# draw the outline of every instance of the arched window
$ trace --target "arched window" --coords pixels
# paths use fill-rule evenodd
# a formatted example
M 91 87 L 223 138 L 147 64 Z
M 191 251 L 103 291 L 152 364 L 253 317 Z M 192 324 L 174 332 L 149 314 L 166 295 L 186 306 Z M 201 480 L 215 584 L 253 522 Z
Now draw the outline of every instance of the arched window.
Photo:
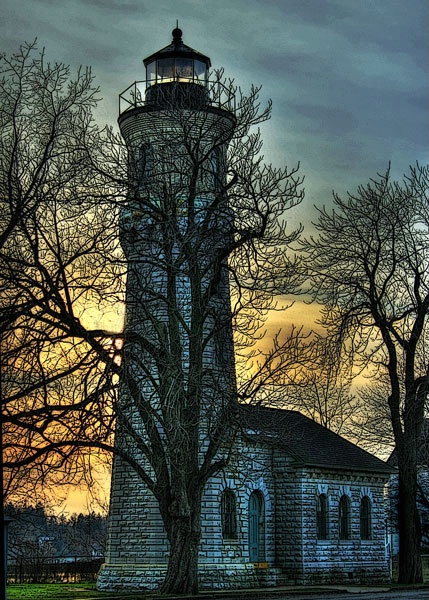
M 319 494 L 317 497 L 316 513 L 317 531 L 317 539 L 322 540 L 328 540 L 328 498 L 326 494 Z
M 208 191 L 213 192 L 218 192 L 221 188 L 221 162 L 222 154 L 220 148 L 217 147 L 211 151 L 208 161 L 207 169 L 208 169 L 207 177 L 207 181 Z
M 147 183 L 150 178 L 152 174 L 153 162 L 153 149 L 150 143 L 145 143 L 140 146 L 139 150 L 138 163 L 138 178 L 141 183 Z
M 221 508 L 222 530 L 223 539 L 237 539 L 237 522 L 236 499 L 234 492 L 227 488 L 222 494 L 221 499 Z
M 348 495 L 344 495 L 340 497 L 339 506 L 339 538 L 342 540 L 349 540 L 351 537 L 351 503 L 350 499 Z
M 360 536 L 362 540 L 367 540 L 371 539 L 371 502 L 369 496 L 363 496 L 360 503 Z

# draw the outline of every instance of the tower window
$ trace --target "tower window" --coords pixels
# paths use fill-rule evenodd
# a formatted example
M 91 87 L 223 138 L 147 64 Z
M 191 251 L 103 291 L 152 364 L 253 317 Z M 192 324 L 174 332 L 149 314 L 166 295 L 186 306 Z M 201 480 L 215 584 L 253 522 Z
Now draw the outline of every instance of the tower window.
M 236 498 L 234 492 L 227 488 L 222 494 L 221 499 L 221 508 L 222 530 L 223 539 L 237 539 L 237 521 Z
M 328 540 L 328 499 L 326 494 L 319 494 L 317 497 L 316 515 L 317 527 L 317 539 L 322 540 Z
M 365 496 L 361 498 L 360 509 L 360 536 L 362 540 L 367 540 L 371 539 L 371 502 L 369 496 Z
M 139 180 L 142 182 L 149 179 L 152 173 L 153 161 L 153 156 L 152 147 L 149 143 L 145 143 L 140 146 L 138 160 L 138 172 Z
M 211 192 L 219 191 L 221 187 L 221 150 L 218 148 L 216 148 L 211 151 L 208 161 L 208 174 L 207 183 Z
M 347 540 L 351 539 L 351 502 L 349 496 L 344 495 L 340 498 L 339 505 L 339 538 L 342 540 Z

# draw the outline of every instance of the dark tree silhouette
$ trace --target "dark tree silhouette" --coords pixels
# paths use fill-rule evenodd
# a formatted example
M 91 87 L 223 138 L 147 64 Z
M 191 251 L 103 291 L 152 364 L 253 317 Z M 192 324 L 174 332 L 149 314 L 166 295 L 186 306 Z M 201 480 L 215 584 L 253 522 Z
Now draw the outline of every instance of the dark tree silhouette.
M 240 390 L 222 388 L 220 372 L 210 369 L 205 348 L 214 347 L 225 356 L 224 372 L 234 381 L 233 330 L 240 336 L 242 347 L 254 343 L 275 294 L 295 291 L 298 275 L 285 250 L 299 233 L 286 231 L 285 213 L 302 199 L 298 169 L 277 169 L 263 162 L 258 124 L 270 117 L 270 107 L 260 110 L 258 88 L 245 97 L 231 82 L 215 81 L 213 101 L 227 107 L 234 121 L 234 133 L 225 140 L 221 119 L 208 121 L 200 110 L 196 119 L 173 106 L 165 110 L 168 128 L 159 120 L 154 124 L 155 144 L 166 160 L 155 164 L 150 174 L 145 167 L 143 154 L 131 162 L 122 141 L 109 130 L 99 131 L 91 117 L 98 93 L 89 70 L 82 70 L 72 79 L 68 66 L 50 65 L 31 43 L 10 59 L 2 58 L 0 176 L 0 252 L 1 274 L 0 291 L 4 454 L 10 492 L 27 482 L 35 490 L 40 483 L 78 482 L 90 476 L 95 451 L 114 452 L 134 470 L 156 498 L 172 548 L 164 591 L 195 591 L 197 587 L 200 499 L 207 478 L 226 463 L 235 428 L 234 401 L 255 396 L 291 358 L 297 346 L 295 338 L 276 344 L 261 360 L 259 369 Z M 148 327 L 121 326 L 126 278 L 128 282 L 128 317 L 135 311 Z M 108 312 L 117 313 L 115 326 L 109 329 L 98 315 Z M 231 288 L 231 308 L 218 300 Z M 145 294 L 136 293 L 136 279 L 144 283 Z M 180 160 L 170 160 L 175 146 L 180 148 Z M 116 426 L 122 431 L 112 445 Z M 159 287 L 159 277 L 164 277 L 168 285 Z M 120 242 L 128 253 L 125 261 Z
M 359 368 L 371 368 L 373 377 L 381 377 L 388 381 L 388 396 L 384 399 L 388 405 L 398 462 L 399 480 L 400 583 L 421 582 L 422 574 L 419 554 L 421 538 L 420 521 L 416 504 L 417 486 L 417 453 L 422 427 L 429 382 L 429 366 L 427 358 L 429 299 L 429 240 L 428 167 L 412 167 L 402 183 L 392 182 L 389 171 L 344 200 L 334 194 L 334 210 L 320 209 L 316 228 L 320 235 L 303 242 L 306 272 L 314 299 L 324 304 L 323 321 L 330 335 Z
M 5 490 L 7 494 L 32 492 L 41 483 L 79 480 L 88 472 L 91 456 L 84 446 L 96 441 L 107 442 L 112 430 L 112 403 L 107 391 L 113 387 L 105 366 L 112 362 L 112 334 L 100 327 L 94 327 L 96 307 L 106 310 L 117 302 L 122 286 L 113 257 L 117 247 L 117 211 L 114 203 L 120 195 L 119 185 L 95 167 L 108 143 L 109 133 L 100 131 L 93 121 L 92 112 L 97 103 L 98 92 L 89 69 L 80 69 L 74 78 L 66 65 L 47 63 L 44 52 L 38 53 L 34 43 L 22 46 L 16 56 L 1 58 L 0 108 L 0 293 L 1 397 L 4 442 L 3 452 L 6 469 Z M 119 175 L 118 160 L 114 175 Z
M 172 83 L 158 88 L 156 109 L 137 104 L 120 116 L 121 127 L 128 138 L 130 191 L 121 219 L 121 240 L 128 261 L 127 302 L 124 355 L 118 411 L 117 468 L 120 473 L 122 459 L 131 464 L 157 502 L 169 545 L 168 571 L 161 589 L 164 593 L 196 593 L 198 586 L 198 554 L 201 532 L 201 499 L 206 482 L 226 465 L 238 425 L 235 417 L 238 394 L 248 399 L 282 367 L 295 344 L 291 338 L 282 345 L 274 345 L 250 380 L 237 392 L 233 340 L 234 329 L 244 343 L 253 343 L 274 295 L 297 288 L 297 277 L 286 250 L 300 232 L 286 230 L 285 212 L 295 206 L 302 197 L 297 169 L 277 169 L 264 163 L 261 153 L 262 141 L 256 126 L 270 117 L 270 107 L 259 109 L 259 89 L 253 87 L 246 97 L 231 83 L 222 82 L 220 73 L 210 89 L 211 103 L 198 103 L 201 88 Z M 135 133 L 140 127 L 147 137 L 142 139 Z

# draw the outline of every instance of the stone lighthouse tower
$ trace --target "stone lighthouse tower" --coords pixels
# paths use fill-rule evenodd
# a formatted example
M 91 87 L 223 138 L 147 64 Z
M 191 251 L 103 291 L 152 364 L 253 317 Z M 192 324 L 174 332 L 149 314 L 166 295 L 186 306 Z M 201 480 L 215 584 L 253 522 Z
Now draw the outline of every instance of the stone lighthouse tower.
M 212 88 L 207 75 L 211 60 L 183 43 L 181 29 L 175 28 L 171 44 L 145 59 L 146 81 L 133 83 L 120 97 L 119 126 L 128 151 L 129 194 L 121 215 L 121 241 L 127 265 L 126 313 L 123 374 L 120 385 L 116 440 L 117 453 L 113 466 L 106 562 L 99 575 L 98 588 L 109 590 L 155 588 L 167 577 L 181 577 L 197 554 L 201 581 L 213 581 L 213 572 L 220 573 L 221 518 L 219 496 L 225 477 L 222 470 L 230 442 L 227 415 L 236 402 L 236 395 L 227 258 L 233 243 L 233 215 L 227 199 L 226 152 L 235 127 L 232 97 L 218 85 Z
M 200 588 L 235 588 L 312 581 L 325 583 L 337 572 L 347 581 L 373 572 L 375 581 L 383 581 L 387 569 L 384 534 L 383 487 L 390 470 L 384 463 L 294 411 L 237 402 L 231 308 L 236 309 L 238 329 L 243 321 L 252 331 L 253 321 L 238 311 L 246 305 L 253 278 L 263 277 L 254 289 L 263 309 L 263 287 L 284 265 L 276 260 L 288 238 L 277 218 L 299 197 L 295 172 L 262 165 L 259 136 L 248 131 L 270 113 L 259 111 L 257 88 L 247 97 L 239 92 L 236 108 L 233 87 L 209 81 L 210 59 L 183 43 L 181 30 L 174 29 L 172 43 L 145 59 L 146 80 L 134 83 L 120 95 L 119 124 L 127 155 L 127 198 L 120 208 L 119 231 L 126 271 L 126 309 L 123 353 L 120 369 L 106 558 L 98 576 L 98 589 L 117 592 L 161 588 L 161 592 L 193 593 Z M 230 280 L 237 284 L 237 292 L 230 295 Z M 259 252 L 266 233 L 268 250 Z M 347 506 L 345 524 L 339 506 Z M 284 368 L 281 356 L 274 368 Z

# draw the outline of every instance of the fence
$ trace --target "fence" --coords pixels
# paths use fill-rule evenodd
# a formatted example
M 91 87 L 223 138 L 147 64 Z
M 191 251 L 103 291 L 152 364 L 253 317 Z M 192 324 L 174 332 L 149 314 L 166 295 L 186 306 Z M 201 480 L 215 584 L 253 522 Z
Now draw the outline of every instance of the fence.
M 38 557 L 34 558 L 24 557 L 9 562 L 7 575 L 8 583 L 70 583 L 95 581 L 104 558 L 96 558 L 88 556 L 75 556 L 71 557 Z

